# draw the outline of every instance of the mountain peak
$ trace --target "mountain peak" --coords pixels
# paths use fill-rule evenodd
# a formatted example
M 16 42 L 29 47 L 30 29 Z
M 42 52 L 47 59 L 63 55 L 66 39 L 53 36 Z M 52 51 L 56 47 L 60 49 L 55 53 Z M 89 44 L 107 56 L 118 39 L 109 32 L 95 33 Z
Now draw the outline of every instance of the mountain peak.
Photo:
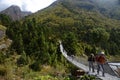
M 8 8 L 20 9 L 20 7 L 16 5 L 12 5 Z
M 15 5 L 13 5 L 4 10 L 0 12 L 1 14 L 5 14 L 10 16 L 13 20 L 18 20 L 32 13 L 30 12 L 25 11 L 27 12 L 25 12 L 21 11 L 20 7 Z

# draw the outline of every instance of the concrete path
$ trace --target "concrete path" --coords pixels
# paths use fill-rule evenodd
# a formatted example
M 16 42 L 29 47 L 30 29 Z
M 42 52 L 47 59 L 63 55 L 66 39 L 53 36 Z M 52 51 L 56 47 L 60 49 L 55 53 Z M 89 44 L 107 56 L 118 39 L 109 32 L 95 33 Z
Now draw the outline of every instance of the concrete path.
M 84 70 L 84 71 L 88 72 L 89 69 L 88 66 L 87 66 L 83 64 L 82 64 L 74 58 L 70 56 L 68 56 L 66 51 L 64 49 L 60 41 L 60 50 L 64 57 L 70 62 L 79 68 Z M 101 71 L 99 75 L 97 75 L 100 79 L 105 80 L 120 80 L 120 78 L 116 77 L 114 73 L 111 69 L 112 68 L 108 67 L 108 64 L 105 69 L 110 73 L 112 74 L 105 73 L 105 77 L 102 76 L 102 72 Z M 96 75 L 97 74 L 97 70 L 95 68 L 95 73 L 89 72 L 90 75 Z

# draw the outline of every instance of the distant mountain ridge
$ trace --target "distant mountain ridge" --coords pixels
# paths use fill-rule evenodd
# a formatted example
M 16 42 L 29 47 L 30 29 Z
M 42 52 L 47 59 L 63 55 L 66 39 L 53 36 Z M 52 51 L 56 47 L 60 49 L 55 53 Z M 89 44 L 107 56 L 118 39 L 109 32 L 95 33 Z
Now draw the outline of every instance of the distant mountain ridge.
M 90 11 L 99 12 L 101 14 L 110 18 L 116 19 L 120 20 L 120 0 L 57 0 L 56 3 L 60 3 L 67 7 L 67 8 L 74 9 L 74 11 L 80 12 L 79 11 L 79 9 L 82 9 Z
M 0 12 L 0 14 L 4 14 L 8 15 L 15 21 L 16 20 L 20 20 L 22 18 L 31 14 L 31 12 L 24 11 L 20 11 L 22 10 L 17 6 L 13 5 L 8 8 Z

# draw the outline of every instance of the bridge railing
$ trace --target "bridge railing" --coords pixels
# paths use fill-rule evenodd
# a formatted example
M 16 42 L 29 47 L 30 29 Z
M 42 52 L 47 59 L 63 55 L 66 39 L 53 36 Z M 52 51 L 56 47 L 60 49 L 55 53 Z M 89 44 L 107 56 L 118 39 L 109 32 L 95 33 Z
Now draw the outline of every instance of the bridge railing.
M 60 50 L 64 57 L 70 62 L 76 66 L 80 68 L 85 71 L 88 71 L 88 65 L 87 67 L 88 62 L 85 66 L 84 62 L 85 63 L 88 61 L 82 61 L 81 58 L 78 57 L 78 59 L 75 55 L 74 57 L 72 56 L 67 55 L 66 49 L 65 51 L 61 42 L 60 43 Z M 100 78 L 104 80 L 120 80 L 120 78 L 118 78 L 113 70 L 109 65 L 107 62 L 105 66 L 104 66 L 106 73 L 106 77 L 102 77 L 98 76 Z M 82 63 L 83 63 L 83 64 L 82 65 Z M 95 70 L 95 72 L 96 72 L 96 71 Z
M 120 63 L 111 63 L 113 62 L 107 64 L 111 65 L 110 66 L 114 71 L 119 78 L 120 76 Z

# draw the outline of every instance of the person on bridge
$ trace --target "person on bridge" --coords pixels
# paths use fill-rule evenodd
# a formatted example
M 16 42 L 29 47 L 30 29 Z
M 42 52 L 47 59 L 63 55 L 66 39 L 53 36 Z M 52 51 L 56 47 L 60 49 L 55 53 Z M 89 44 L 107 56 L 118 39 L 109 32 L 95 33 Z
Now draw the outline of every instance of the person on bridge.
M 88 57 L 89 66 L 89 70 L 90 72 L 92 68 L 92 72 L 94 72 L 94 66 L 95 58 L 94 54 L 92 54 Z
M 97 68 L 97 74 L 99 74 L 100 69 L 102 72 L 102 76 L 106 76 L 103 74 L 105 73 L 104 69 L 104 65 L 106 62 L 106 60 L 104 52 L 103 51 L 98 55 L 96 56 Z

